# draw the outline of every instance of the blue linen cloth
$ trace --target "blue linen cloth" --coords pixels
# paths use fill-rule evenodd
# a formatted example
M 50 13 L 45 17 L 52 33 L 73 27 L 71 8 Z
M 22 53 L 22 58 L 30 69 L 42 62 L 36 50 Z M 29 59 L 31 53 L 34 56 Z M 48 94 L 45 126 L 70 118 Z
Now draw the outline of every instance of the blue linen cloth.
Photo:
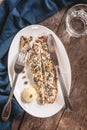
M 10 90 L 10 84 L 7 70 L 8 50 L 11 44 L 11 42 L 17 32 L 21 29 L 28 25 L 37 23 L 43 20 L 52 15 L 56 12 L 63 7 L 64 7 L 76 4 L 77 3 L 86 3 L 87 5 L 87 0 L 3 0 L 5 1 L 1 4 L 0 5 L 0 116 L 4 105 L 7 100 Z M 8 121 L 4 122 L 1 119 L 1 115 L 0 118 L 0 130 L 11 130 L 11 126 L 13 119 L 15 119 L 19 113 L 20 113 L 23 111 L 22 109 L 17 102 L 13 96 L 12 105 L 12 110 L 11 115 Z

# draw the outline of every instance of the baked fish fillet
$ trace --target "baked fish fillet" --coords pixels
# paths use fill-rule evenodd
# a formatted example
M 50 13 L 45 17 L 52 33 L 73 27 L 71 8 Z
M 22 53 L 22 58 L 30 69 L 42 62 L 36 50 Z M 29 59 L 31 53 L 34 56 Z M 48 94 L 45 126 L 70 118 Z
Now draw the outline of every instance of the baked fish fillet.
M 41 104 L 49 103 L 53 103 L 55 100 L 57 96 L 58 91 L 57 82 L 58 78 L 57 75 L 56 70 L 53 63 L 52 62 L 48 49 L 47 42 L 47 36 L 42 36 L 37 38 L 32 46 L 32 48 L 33 49 L 29 50 L 27 57 L 26 63 L 29 67 L 31 69 L 32 77 L 34 82 L 34 86 L 37 91 L 39 99 L 38 97 L 38 99 Z

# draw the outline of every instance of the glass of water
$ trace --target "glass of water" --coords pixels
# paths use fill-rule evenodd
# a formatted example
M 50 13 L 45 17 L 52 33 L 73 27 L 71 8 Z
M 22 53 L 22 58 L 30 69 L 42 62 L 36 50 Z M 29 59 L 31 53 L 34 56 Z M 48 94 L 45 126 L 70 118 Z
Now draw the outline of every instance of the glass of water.
M 72 6 L 68 11 L 66 17 L 66 29 L 69 34 L 74 37 L 78 37 L 85 36 L 87 35 L 87 4 L 79 4 Z

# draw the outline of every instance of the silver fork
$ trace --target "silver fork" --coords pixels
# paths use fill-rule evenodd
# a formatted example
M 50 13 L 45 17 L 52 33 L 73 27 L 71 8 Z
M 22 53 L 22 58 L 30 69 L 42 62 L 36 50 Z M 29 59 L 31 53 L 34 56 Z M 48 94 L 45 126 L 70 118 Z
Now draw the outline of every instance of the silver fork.
M 5 121 L 9 119 L 11 111 L 12 103 L 12 99 L 15 86 L 18 76 L 19 73 L 21 73 L 24 67 L 25 60 L 26 54 L 25 52 L 20 51 L 17 57 L 16 61 L 14 65 L 15 75 L 14 80 L 11 91 L 10 90 L 10 94 L 6 103 L 3 109 L 1 117 L 3 121 Z

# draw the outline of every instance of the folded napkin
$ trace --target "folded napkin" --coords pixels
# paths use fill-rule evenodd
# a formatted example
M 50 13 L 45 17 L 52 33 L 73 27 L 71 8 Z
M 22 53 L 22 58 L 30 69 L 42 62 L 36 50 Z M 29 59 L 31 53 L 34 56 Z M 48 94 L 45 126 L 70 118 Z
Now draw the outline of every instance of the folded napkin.
M 9 94 L 11 87 L 10 89 L 10 84 L 7 69 L 8 51 L 11 44 L 11 42 L 17 32 L 21 29 L 28 25 L 37 23 L 43 20 L 52 15 L 56 12 L 63 7 L 71 5 L 82 2 L 87 3 L 87 0 L 4 0 L 2 4 L 0 4 L 0 115 L 1 115 L 3 108 L 4 105 L 7 100 Z M 11 130 L 11 126 L 13 119 L 15 119 L 19 113 L 20 113 L 23 111 L 22 109 L 17 102 L 13 96 L 12 105 L 12 110 L 11 115 L 8 121 L 4 122 L 1 120 L 1 116 L 0 119 L 0 130 Z

